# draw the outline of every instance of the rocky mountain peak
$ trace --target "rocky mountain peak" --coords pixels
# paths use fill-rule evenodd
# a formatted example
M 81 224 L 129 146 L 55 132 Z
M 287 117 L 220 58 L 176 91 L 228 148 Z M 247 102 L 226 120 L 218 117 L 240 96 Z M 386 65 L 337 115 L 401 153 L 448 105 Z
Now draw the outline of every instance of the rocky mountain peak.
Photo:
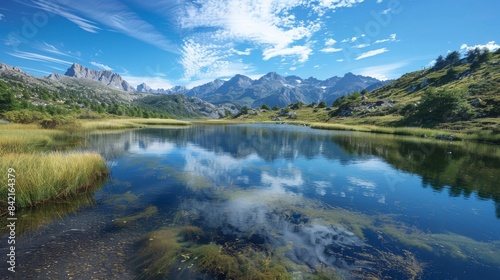
M 150 87 L 145 83 L 141 83 L 141 84 L 137 86 L 137 92 L 144 92 L 148 93 L 153 91 L 151 87 Z
M 122 78 L 119 74 L 112 72 L 108 70 L 100 70 L 90 69 L 77 63 L 73 63 L 67 70 L 64 75 L 69 77 L 82 78 L 93 80 L 114 88 L 128 92 L 135 91 L 135 88 L 133 87 L 124 80 Z

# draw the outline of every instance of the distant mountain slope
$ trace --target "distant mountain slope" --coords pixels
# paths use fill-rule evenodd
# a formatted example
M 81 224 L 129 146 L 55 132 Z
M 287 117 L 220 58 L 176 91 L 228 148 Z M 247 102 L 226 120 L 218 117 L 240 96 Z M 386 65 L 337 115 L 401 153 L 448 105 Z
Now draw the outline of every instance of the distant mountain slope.
M 133 105 L 143 109 L 157 113 L 164 113 L 175 116 L 190 117 L 201 117 L 214 118 L 214 119 L 226 117 L 226 114 L 229 113 L 233 115 L 238 113 L 239 109 L 233 104 L 227 104 L 216 106 L 195 97 L 188 97 L 182 94 L 173 94 L 165 95 L 152 95 L 137 99 L 132 102 Z
M 250 107 L 259 107 L 265 104 L 272 106 L 277 105 L 281 107 L 300 101 L 300 102 L 307 103 L 324 101 L 331 104 L 331 102 L 339 97 L 352 92 L 370 87 L 372 89 L 384 84 L 383 82 L 373 78 L 348 73 L 343 77 L 333 77 L 323 81 L 313 78 L 303 79 L 297 76 L 292 76 L 284 77 L 274 72 L 270 72 L 257 80 L 253 80 L 247 76 L 241 75 L 236 75 L 227 81 L 216 80 L 210 83 L 189 90 L 186 95 L 191 96 L 195 96 L 214 104 L 219 104 L 231 102 Z
M 215 106 L 196 98 L 188 98 L 184 96 L 156 95 L 128 92 L 112 87 L 91 79 L 65 76 L 57 74 L 52 74 L 47 77 L 38 78 L 25 73 L 19 68 L 0 63 L 0 103 L 4 100 L 8 100 L 11 95 L 19 103 L 15 106 L 20 109 L 25 109 L 46 111 L 48 109 L 53 112 L 61 112 L 71 110 L 88 109 L 102 113 L 106 112 L 119 115 L 125 114 L 133 116 L 148 116 L 147 112 L 165 114 L 175 117 L 205 117 L 218 118 L 225 115 L 226 110 L 236 114 L 239 110 L 234 106 Z M 184 88 L 178 88 L 179 92 Z
M 127 81 L 123 80 L 121 76 L 108 70 L 100 70 L 90 69 L 81 65 L 74 63 L 66 72 L 64 75 L 70 77 L 83 78 L 99 82 L 107 86 L 121 90 L 129 92 L 134 92 L 136 89 L 130 85 Z
M 334 116 L 351 117 L 363 117 L 367 123 L 371 117 L 387 116 L 391 115 L 396 118 L 403 118 L 412 112 L 420 104 L 422 96 L 431 88 L 441 91 L 464 92 L 468 103 L 473 107 L 473 119 L 482 118 L 495 118 L 500 117 L 500 49 L 493 53 L 486 52 L 485 57 L 481 59 L 470 57 L 459 58 L 428 69 L 408 73 L 397 79 L 363 96 L 346 96 L 336 101 L 336 107 L 332 114 Z

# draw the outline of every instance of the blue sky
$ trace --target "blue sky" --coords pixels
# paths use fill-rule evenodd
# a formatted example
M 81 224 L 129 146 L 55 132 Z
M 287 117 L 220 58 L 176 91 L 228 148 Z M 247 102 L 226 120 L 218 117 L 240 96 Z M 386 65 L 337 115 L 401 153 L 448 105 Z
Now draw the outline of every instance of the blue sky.
M 498 23 L 499 0 L 466 1 L 462 0 L 419 1 L 415 0 L 320 0 L 316 1 L 296 0 L 169 0 L 149 1 L 133 0 L 81 1 L 59 0 L 15 0 L 0 3 L 0 34 L 1 44 L 0 61 L 18 67 L 33 75 L 44 76 L 52 72 L 63 73 L 74 62 L 96 69 L 108 69 L 120 74 L 133 85 L 145 82 L 153 88 L 168 88 L 175 85 L 194 86 L 219 78 L 228 78 L 240 73 L 256 79 L 272 70 L 282 75 L 293 75 L 323 79 L 349 72 L 384 79 L 396 78 L 405 73 L 428 67 L 437 56 L 455 50 L 465 51 L 471 47 L 483 45 L 495 50 L 500 42 L 500 30 Z

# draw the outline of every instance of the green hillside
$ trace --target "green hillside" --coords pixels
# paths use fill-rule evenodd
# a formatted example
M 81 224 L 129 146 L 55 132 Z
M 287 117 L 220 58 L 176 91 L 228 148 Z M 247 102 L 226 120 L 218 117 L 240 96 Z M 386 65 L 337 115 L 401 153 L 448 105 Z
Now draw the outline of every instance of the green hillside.
M 364 124 L 373 124 L 389 126 L 413 126 L 439 128 L 459 129 L 463 126 L 467 127 L 469 123 L 497 123 L 497 119 L 500 115 L 500 50 L 493 53 L 481 50 L 473 50 L 463 57 L 457 52 L 452 52 L 445 57 L 439 56 L 436 65 L 431 68 L 406 74 L 400 78 L 372 92 L 364 94 L 356 92 L 347 96 L 340 98 L 333 103 L 333 109 L 330 116 L 336 119 L 350 118 Z

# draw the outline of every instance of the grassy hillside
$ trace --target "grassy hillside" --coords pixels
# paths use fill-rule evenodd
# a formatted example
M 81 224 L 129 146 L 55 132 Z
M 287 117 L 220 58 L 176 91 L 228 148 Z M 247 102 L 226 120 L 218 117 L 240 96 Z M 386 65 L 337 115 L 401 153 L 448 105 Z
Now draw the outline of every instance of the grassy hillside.
M 457 60 L 442 63 L 431 68 L 406 74 L 400 78 L 372 92 L 363 95 L 354 93 L 348 96 L 339 99 L 334 102 L 331 117 L 338 119 L 346 117 L 356 119 L 363 123 L 393 126 L 416 126 L 458 129 L 465 127 L 463 121 L 473 121 L 477 123 L 496 122 L 488 119 L 500 117 L 500 50 L 494 53 L 486 53 L 487 57 L 482 59 L 466 56 Z M 440 92 L 463 94 L 472 111 L 471 116 L 462 116 L 455 118 L 451 118 L 443 113 L 442 118 L 437 118 L 432 121 L 422 121 L 422 115 L 415 119 L 418 108 L 423 102 L 422 97 L 426 95 L 431 98 Z M 439 111 L 448 111 L 452 108 L 442 107 Z M 433 113 L 429 109 L 427 113 Z

